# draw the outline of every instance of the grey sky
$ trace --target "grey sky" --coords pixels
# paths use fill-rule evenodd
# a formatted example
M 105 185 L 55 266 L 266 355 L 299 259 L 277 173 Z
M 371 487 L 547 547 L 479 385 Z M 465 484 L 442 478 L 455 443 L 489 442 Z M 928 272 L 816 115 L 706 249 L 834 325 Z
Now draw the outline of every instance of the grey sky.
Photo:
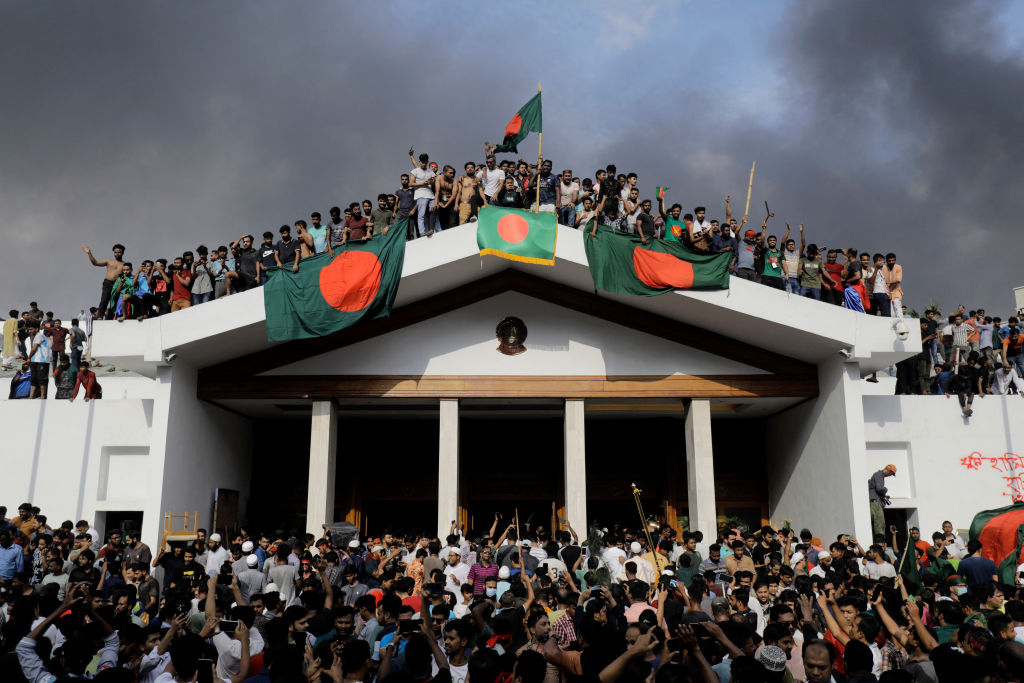
M 671 186 L 670 198 L 722 218 L 725 193 L 742 203 L 751 159 L 759 163 L 750 221 L 760 223 L 766 198 L 777 215 L 771 230 L 780 236 L 786 222 L 807 224 L 808 238 L 819 244 L 896 252 L 905 269 L 907 303 L 920 308 L 933 295 L 944 307 L 984 305 L 991 312 L 1010 312 L 1010 288 L 1024 282 L 1018 267 L 1024 194 L 1015 189 L 1021 174 L 1024 71 L 1020 56 L 1020 5 L 983 2 L 823 2 L 807 0 L 783 4 L 613 3 L 274 3 L 6 2 L 0 12 L 0 234 L 10 252 L 0 273 L 0 309 L 25 308 L 30 299 L 63 315 L 97 302 L 102 271 L 91 267 L 78 247 L 87 243 L 103 258 L 116 240 L 128 245 L 127 260 L 173 256 L 202 243 L 214 247 L 339 205 L 395 189 L 410 144 L 455 167 L 482 157 L 482 143 L 498 140 L 509 117 L 544 82 L 545 156 L 584 177 L 608 163 L 639 174 L 642 196 L 652 196 L 655 184 Z M 533 135 L 519 152 L 536 156 Z

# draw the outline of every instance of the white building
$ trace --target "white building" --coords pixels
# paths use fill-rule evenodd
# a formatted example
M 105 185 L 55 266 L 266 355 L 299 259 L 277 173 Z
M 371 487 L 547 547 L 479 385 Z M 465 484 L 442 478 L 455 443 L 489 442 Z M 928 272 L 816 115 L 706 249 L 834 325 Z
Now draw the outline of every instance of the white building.
M 165 512 L 199 512 L 199 526 L 212 527 L 215 496 L 220 498 L 217 526 L 277 529 L 294 525 L 318 533 L 323 522 L 347 519 L 366 531 L 411 527 L 446 533 L 451 521 L 486 532 L 496 512 L 544 521 L 563 516 L 579 531 L 591 520 L 637 522 L 629 483 L 639 484 L 647 512 L 676 524 L 681 516 L 713 538 L 718 516 L 810 528 L 826 542 L 842 531 L 871 538 L 866 480 L 887 462 L 899 469 L 889 482 L 894 516 L 931 531 L 947 519 L 964 529 L 978 510 L 1004 505 L 1021 492 L 1021 460 L 1011 455 L 1024 444 L 1024 401 L 1015 396 L 978 398 L 970 421 L 962 419 L 955 399 L 892 396 L 892 382 L 873 385 L 861 380 L 921 348 L 915 324 L 907 341 L 898 341 L 889 322 L 733 278 L 730 291 L 677 292 L 645 299 L 594 293 L 580 232 L 560 226 L 555 267 L 520 264 L 478 254 L 472 224 L 409 244 L 393 315 L 324 338 L 268 344 L 261 289 L 140 323 L 96 322 L 93 356 L 138 376 L 99 372 L 105 398 L 97 402 L 0 401 L 4 473 L 0 480 L 0 501 L 12 509 L 27 499 L 42 508 L 54 526 L 64 519 L 86 518 L 102 531 L 127 518 L 141 519 L 144 541 L 156 544 Z M 528 325 L 527 352 L 510 357 L 496 351 L 495 325 L 512 314 Z

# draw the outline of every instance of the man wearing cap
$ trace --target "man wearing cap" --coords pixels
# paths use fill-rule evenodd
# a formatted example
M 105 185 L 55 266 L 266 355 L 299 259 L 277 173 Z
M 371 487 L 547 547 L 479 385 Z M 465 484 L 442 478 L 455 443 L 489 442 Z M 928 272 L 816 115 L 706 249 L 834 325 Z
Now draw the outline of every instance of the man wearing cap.
M 246 566 L 240 573 L 236 568 L 235 573 L 238 582 L 240 591 L 246 603 L 249 603 L 252 595 L 263 593 L 267 585 L 267 578 L 258 567 L 258 559 L 255 554 L 250 553 L 240 561 Z
M 873 535 L 884 535 L 885 531 L 884 508 L 890 502 L 887 493 L 887 488 L 884 481 L 885 477 L 894 476 L 897 470 L 894 464 L 888 464 L 881 470 L 875 472 L 868 481 L 870 513 Z
M 449 548 L 448 555 L 448 564 L 443 571 L 447 578 L 446 585 L 446 589 L 457 595 L 460 593 L 462 584 L 466 583 L 470 569 L 470 566 L 462 562 L 462 555 L 458 548 Z M 520 554 L 525 556 L 527 553 L 524 547 L 524 552 Z
M 757 281 L 755 265 L 756 231 L 748 229 L 744 232 L 743 239 L 738 245 L 734 252 L 730 270 L 735 276 L 746 280 Z
M 249 566 L 247 562 L 248 556 L 253 555 L 255 545 L 250 541 L 244 541 L 241 545 L 241 557 L 232 563 L 232 570 L 236 576 L 242 573 Z M 259 566 L 259 561 L 257 556 L 257 569 Z
M 642 550 L 641 544 L 634 540 L 630 545 L 630 558 L 628 561 L 635 563 L 636 569 L 636 575 L 639 580 L 649 585 L 653 585 L 656 579 L 656 575 L 653 566 L 650 561 L 641 556 Z
M 817 553 L 817 564 L 810 570 L 809 575 L 825 578 L 826 572 L 831 566 L 833 560 L 832 555 L 829 551 L 822 550 Z
M 781 673 L 786 671 L 787 656 L 786 651 L 776 645 L 766 645 L 760 649 L 756 659 L 770 672 L 777 673 Z
M 210 576 L 214 576 L 218 574 L 222 565 L 230 556 L 228 550 L 221 545 L 222 536 L 218 533 L 214 533 L 209 536 L 208 549 L 205 565 L 207 572 Z

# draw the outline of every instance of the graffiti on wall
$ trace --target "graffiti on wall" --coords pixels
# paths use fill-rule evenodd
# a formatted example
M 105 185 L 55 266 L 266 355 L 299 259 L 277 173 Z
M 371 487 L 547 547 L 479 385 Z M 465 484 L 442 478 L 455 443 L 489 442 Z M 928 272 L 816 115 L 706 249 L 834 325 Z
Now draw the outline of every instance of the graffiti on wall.
M 998 472 L 1004 485 L 1002 495 L 1010 498 L 1012 502 L 1024 501 L 1024 457 L 1008 451 L 997 457 L 985 456 L 976 451 L 967 456 L 961 458 L 960 463 L 965 469 L 978 471 L 987 468 Z

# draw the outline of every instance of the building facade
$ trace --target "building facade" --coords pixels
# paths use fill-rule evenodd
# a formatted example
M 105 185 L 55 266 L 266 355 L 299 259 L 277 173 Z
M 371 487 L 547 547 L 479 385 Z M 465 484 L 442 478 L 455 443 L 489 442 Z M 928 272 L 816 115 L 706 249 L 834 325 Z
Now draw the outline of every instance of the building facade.
M 328 337 L 268 344 L 261 289 L 139 323 L 96 322 L 92 355 L 118 370 L 99 374 L 105 397 L 95 402 L 0 401 L 0 427 L 7 436 L 0 499 L 10 507 L 29 499 L 56 520 L 88 518 L 102 531 L 130 518 L 141 522 L 145 541 L 157 542 L 166 512 L 199 512 L 200 526 L 320 531 L 322 523 L 347 519 L 367 534 L 396 529 L 447 533 L 451 523 L 485 533 L 496 517 L 532 519 L 534 525 L 569 524 L 582 535 L 589 524 L 638 523 L 630 485 L 638 485 L 646 512 L 654 519 L 703 531 L 712 539 L 720 522 L 807 526 L 826 541 L 840 532 L 871 538 L 866 479 L 888 462 L 899 468 L 890 485 L 892 522 L 936 529 L 945 518 L 964 529 L 975 512 L 1021 498 L 1024 463 L 1014 454 L 1024 436 L 1024 401 L 1015 396 L 977 399 L 972 419 L 962 420 L 956 402 L 935 396 L 892 396 L 892 383 L 868 384 L 863 378 L 913 354 L 921 343 L 915 324 L 901 341 L 889 322 L 733 278 L 729 291 L 676 292 L 645 299 L 594 293 L 580 232 L 559 226 L 557 264 L 550 268 L 479 256 L 472 224 L 408 244 L 398 299 L 390 317 L 367 322 Z M 510 315 L 527 326 L 524 353 L 501 353 L 494 328 Z

